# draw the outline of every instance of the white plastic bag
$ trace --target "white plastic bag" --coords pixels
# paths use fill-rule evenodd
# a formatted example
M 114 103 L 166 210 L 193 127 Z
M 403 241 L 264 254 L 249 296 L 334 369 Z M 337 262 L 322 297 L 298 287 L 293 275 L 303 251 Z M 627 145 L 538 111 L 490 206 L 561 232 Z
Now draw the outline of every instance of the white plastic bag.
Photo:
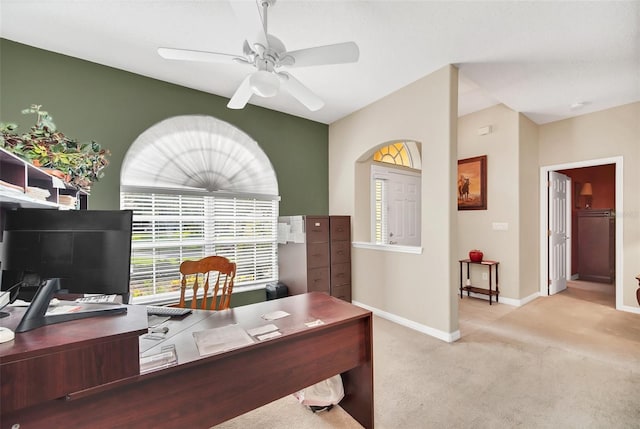
M 294 393 L 294 395 L 301 404 L 311 407 L 326 407 L 338 404 L 344 397 L 344 390 L 341 377 L 339 374 Z

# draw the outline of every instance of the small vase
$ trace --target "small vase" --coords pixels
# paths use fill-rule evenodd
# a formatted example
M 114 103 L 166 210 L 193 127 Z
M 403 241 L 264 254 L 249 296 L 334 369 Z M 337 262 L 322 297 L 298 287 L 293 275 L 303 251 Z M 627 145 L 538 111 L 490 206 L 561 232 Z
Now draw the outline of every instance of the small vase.
M 472 262 L 482 262 L 483 258 L 483 252 L 479 250 L 475 249 L 469 252 L 469 258 L 471 261 Z

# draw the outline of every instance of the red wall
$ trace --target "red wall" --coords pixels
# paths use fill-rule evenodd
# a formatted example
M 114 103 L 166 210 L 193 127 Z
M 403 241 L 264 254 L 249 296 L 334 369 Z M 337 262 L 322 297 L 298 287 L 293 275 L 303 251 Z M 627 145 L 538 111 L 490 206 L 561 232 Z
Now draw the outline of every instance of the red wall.
M 572 178 L 574 188 L 571 195 L 572 201 L 572 258 L 571 265 L 573 274 L 578 273 L 578 263 L 577 259 L 578 251 L 577 228 L 577 211 L 585 209 L 585 197 L 578 195 L 580 191 L 579 187 L 586 182 L 591 182 L 593 191 L 592 202 L 591 208 L 615 208 L 615 164 L 608 164 L 606 165 L 564 170 L 560 170 L 559 172 Z

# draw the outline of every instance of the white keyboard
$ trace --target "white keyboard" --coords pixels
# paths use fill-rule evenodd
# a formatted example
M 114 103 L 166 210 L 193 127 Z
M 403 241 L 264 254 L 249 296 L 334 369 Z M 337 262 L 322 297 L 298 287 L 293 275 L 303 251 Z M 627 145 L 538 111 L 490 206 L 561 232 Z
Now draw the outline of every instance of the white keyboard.
M 150 315 L 177 317 L 184 316 L 191 313 L 193 311 L 189 308 L 171 307 L 161 306 L 147 305 L 147 314 Z

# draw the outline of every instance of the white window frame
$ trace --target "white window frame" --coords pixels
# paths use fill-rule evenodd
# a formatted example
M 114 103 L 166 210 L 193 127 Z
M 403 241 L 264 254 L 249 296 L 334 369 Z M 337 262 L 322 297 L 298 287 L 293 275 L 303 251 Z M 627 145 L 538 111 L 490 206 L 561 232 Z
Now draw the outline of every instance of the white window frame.
M 261 288 L 278 278 L 277 241 L 278 198 L 252 195 L 236 195 L 225 193 L 207 193 L 151 188 L 122 187 L 121 192 L 121 209 L 134 209 L 133 223 L 131 296 L 134 303 L 155 303 L 176 302 L 179 296 L 180 279 L 179 264 L 185 260 L 192 260 L 216 254 L 227 257 L 239 265 L 235 281 L 234 292 L 246 291 Z M 176 239 L 167 239 L 161 235 L 163 231 L 158 222 L 180 223 L 180 233 Z M 144 241 L 136 240 L 136 236 L 144 235 L 140 228 L 146 222 L 155 225 Z M 184 232 L 185 223 L 200 226 L 194 229 L 195 237 L 190 239 Z M 200 211 L 194 214 L 195 205 L 201 197 L 203 206 Z M 151 294 L 137 295 L 135 290 L 150 288 Z M 177 206 L 183 199 L 192 203 L 182 210 Z M 157 254 L 163 250 L 176 249 L 159 258 Z M 165 205 L 175 197 L 176 201 L 168 210 Z M 170 283 L 171 291 L 159 292 L 159 288 L 167 288 Z M 130 201 L 134 196 L 140 196 L 137 203 Z M 153 209 L 141 208 L 143 204 L 152 205 Z M 162 208 L 161 201 L 166 209 L 162 214 L 157 211 Z M 173 263 L 165 264 L 165 259 L 174 259 Z M 191 297 L 192 291 L 187 289 L 187 297 Z M 246 235 L 243 231 L 250 231 L 254 235 Z M 244 228 L 237 227 L 244 224 Z M 146 282 L 147 286 L 140 286 Z

